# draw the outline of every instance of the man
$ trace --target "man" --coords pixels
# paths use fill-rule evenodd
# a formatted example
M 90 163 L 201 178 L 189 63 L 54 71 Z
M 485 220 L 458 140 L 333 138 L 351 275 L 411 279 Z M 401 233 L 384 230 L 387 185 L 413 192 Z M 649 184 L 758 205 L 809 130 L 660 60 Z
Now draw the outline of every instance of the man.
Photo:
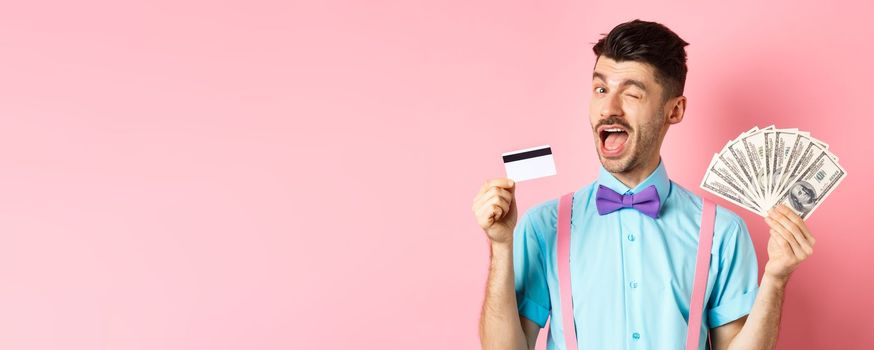
M 593 46 L 597 59 L 593 74 L 589 114 L 595 146 L 602 167 L 596 181 L 574 192 L 571 252 L 575 328 L 580 349 L 677 349 L 684 348 L 702 208 L 701 197 L 670 181 L 659 151 L 669 126 L 683 121 L 687 100 L 683 93 L 686 71 L 686 42 L 661 24 L 636 20 L 619 25 Z M 533 349 L 537 336 L 551 312 L 551 300 L 558 298 L 555 251 L 557 198 L 534 206 L 517 222 L 514 184 L 509 178 L 487 180 L 474 199 L 473 212 L 490 241 L 490 269 L 480 325 L 481 342 L 484 349 Z M 815 240 L 801 218 L 783 205 L 769 211 L 768 261 L 760 285 L 755 251 L 744 221 L 726 208 L 717 207 L 711 260 L 702 320 L 700 349 L 706 349 L 708 334 L 715 349 L 775 349 L 783 296 L 789 276 L 811 253 Z M 630 207 L 600 215 L 596 198 L 598 190 L 630 195 L 654 187 L 661 204 L 653 216 Z M 550 338 L 548 348 L 555 346 Z

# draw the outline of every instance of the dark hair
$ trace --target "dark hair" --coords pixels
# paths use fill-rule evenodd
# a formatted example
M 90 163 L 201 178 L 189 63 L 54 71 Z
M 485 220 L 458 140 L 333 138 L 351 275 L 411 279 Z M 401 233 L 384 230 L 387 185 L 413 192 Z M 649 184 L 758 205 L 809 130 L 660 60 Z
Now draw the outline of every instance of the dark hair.
M 655 79 L 664 88 L 663 100 L 683 94 L 686 75 L 687 71 L 685 46 L 690 45 L 672 31 L 662 24 L 635 19 L 635 20 L 618 25 L 596 43 L 593 48 L 596 57 L 604 56 L 618 62 L 625 61 L 635 61 L 648 64 L 655 68 Z

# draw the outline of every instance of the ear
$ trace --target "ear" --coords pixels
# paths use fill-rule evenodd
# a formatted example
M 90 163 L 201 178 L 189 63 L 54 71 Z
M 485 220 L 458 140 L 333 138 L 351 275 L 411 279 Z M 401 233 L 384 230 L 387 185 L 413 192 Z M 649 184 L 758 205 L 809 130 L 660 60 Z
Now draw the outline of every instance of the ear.
M 687 100 L 685 96 L 676 96 L 678 97 L 671 98 L 665 108 L 671 108 L 667 112 L 667 124 L 675 124 L 679 123 L 683 120 L 685 112 Z

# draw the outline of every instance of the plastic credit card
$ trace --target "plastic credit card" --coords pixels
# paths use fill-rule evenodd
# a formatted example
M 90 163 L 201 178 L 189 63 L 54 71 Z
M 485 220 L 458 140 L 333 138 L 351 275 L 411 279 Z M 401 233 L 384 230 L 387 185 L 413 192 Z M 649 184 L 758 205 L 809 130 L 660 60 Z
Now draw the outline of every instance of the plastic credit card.
M 549 144 L 535 147 L 503 153 L 502 156 L 505 167 L 507 177 L 517 182 L 549 176 L 556 175 L 556 170 L 554 160 Z

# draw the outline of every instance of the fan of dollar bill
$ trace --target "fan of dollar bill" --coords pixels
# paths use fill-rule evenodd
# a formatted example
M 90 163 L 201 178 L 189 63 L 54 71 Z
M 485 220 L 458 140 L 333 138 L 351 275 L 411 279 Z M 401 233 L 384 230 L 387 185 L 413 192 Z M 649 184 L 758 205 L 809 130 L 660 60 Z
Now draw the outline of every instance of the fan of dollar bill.
M 806 220 L 846 176 L 846 172 L 838 163 L 838 158 L 828 150 L 828 145 L 821 141 L 811 137 L 810 133 L 793 129 L 777 129 L 773 125 L 762 129 L 755 127 L 727 143 L 720 152 L 714 155 L 708 167 L 700 186 L 705 190 L 733 203 L 762 216 L 767 216 L 767 211 L 778 204 L 782 203 Z

